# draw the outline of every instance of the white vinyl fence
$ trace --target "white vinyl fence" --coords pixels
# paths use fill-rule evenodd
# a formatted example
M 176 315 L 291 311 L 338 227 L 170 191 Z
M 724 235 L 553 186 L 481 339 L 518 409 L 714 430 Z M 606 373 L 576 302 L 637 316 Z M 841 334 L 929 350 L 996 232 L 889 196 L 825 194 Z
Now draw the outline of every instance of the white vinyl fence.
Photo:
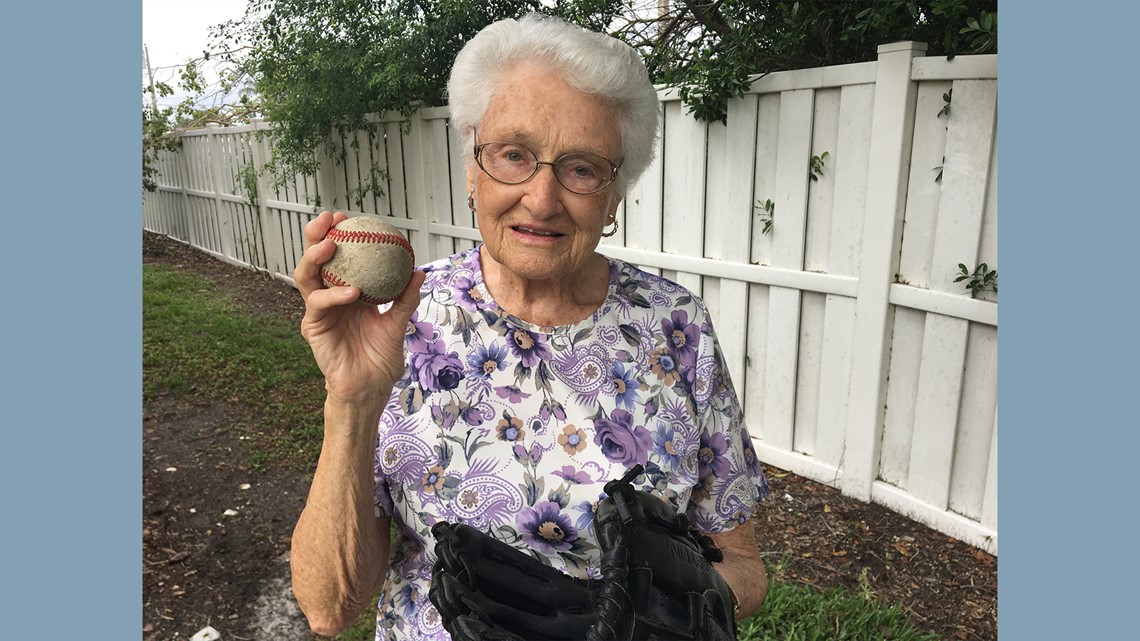
M 620 234 L 604 240 L 601 251 L 673 278 L 702 295 L 709 305 L 761 460 L 883 505 L 992 553 L 997 552 L 997 295 L 988 291 L 974 299 L 956 278 L 959 264 L 997 266 L 997 56 L 923 57 L 924 45 L 906 42 L 881 46 L 875 62 L 758 75 L 746 96 L 730 101 L 727 126 L 694 121 L 673 91 L 660 91 L 665 124 L 656 161 L 623 202 Z M 324 208 L 383 215 L 407 233 L 421 263 L 470 247 L 480 239 L 465 197 L 460 151 L 447 126 L 447 108 L 424 108 L 406 120 L 396 113 L 376 118 L 376 129 L 333 144 L 341 158 L 326 157 L 316 177 L 291 176 L 281 182 L 249 170 L 267 162 L 265 142 L 258 134 L 267 124 L 186 132 L 181 151 L 163 155 L 157 192 L 146 194 L 143 227 L 187 242 L 224 260 L 264 270 L 287 282 L 302 251 L 302 225 Z M 771 231 L 762 233 L 767 214 L 758 203 L 773 202 Z M 812 156 L 824 157 L 823 169 L 811 180 Z

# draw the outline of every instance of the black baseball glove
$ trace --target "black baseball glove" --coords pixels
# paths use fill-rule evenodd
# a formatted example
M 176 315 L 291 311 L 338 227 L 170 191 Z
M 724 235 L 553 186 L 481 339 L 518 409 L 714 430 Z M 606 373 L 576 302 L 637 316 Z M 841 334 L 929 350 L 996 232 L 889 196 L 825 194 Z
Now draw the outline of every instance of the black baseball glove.
M 734 641 L 736 632 L 731 591 L 710 562 L 722 560 L 722 555 L 709 538 L 692 529 L 687 518 L 674 512 L 670 505 L 658 497 L 634 489 L 630 481 L 643 471 L 640 465 L 604 487 L 608 496 L 598 504 L 594 525 L 602 552 L 599 580 L 583 580 L 569 577 L 511 546 L 465 524 L 437 523 L 432 529 L 437 557 L 429 595 L 454 641 L 604 641 L 631 640 L 668 641 L 679 640 Z

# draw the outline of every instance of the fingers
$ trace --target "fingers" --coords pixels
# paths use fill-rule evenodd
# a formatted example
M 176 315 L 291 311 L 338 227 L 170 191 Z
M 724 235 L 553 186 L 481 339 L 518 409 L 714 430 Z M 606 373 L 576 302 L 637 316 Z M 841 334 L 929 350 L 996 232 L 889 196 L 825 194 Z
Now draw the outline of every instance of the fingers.
M 425 273 L 417 270 L 413 272 L 405 289 L 392 304 L 388 311 L 396 321 L 402 321 L 401 326 L 405 325 L 417 308 L 420 299 L 419 295 L 420 289 L 426 277 Z
M 314 244 L 323 240 L 331 228 L 349 217 L 342 212 L 333 213 L 328 211 L 324 211 L 304 226 L 303 232 L 305 249 Z
M 303 298 L 307 299 L 312 291 L 322 288 L 323 284 L 320 274 L 320 269 L 323 264 L 331 260 L 336 251 L 336 245 L 332 240 L 327 238 L 308 246 L 296 266 L 294 272 L 294 281 Z

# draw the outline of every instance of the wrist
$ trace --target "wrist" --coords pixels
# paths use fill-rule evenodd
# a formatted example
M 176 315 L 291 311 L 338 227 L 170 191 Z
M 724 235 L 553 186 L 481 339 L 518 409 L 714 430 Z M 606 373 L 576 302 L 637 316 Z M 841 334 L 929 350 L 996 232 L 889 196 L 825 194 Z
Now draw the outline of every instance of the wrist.
M 325 435 L 326 441 L 330 436 L 353 435 L 366 435 L 370 440 L 374 438 L 387 398 L 378 394 L 372 394 L 346 397 L 328 393 L 324 402 Z

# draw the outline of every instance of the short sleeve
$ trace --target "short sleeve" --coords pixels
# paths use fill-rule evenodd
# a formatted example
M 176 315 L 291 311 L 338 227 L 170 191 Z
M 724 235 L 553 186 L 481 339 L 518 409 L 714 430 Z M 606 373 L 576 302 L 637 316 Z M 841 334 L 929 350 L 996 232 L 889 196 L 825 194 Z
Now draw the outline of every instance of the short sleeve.
M 687 509 L 688 516 L 697 529 L 707 532 L 718 532 L 730 530 L 748 521 L 755 511 L 758 503 L 768 492 L 767 482 L 743 418 L 743 412 L 711 322 L 701 304 L 705 319 L 702 326 L 696 373 L 692 382 L 692 389 L 700 430 L 697 479 Z

